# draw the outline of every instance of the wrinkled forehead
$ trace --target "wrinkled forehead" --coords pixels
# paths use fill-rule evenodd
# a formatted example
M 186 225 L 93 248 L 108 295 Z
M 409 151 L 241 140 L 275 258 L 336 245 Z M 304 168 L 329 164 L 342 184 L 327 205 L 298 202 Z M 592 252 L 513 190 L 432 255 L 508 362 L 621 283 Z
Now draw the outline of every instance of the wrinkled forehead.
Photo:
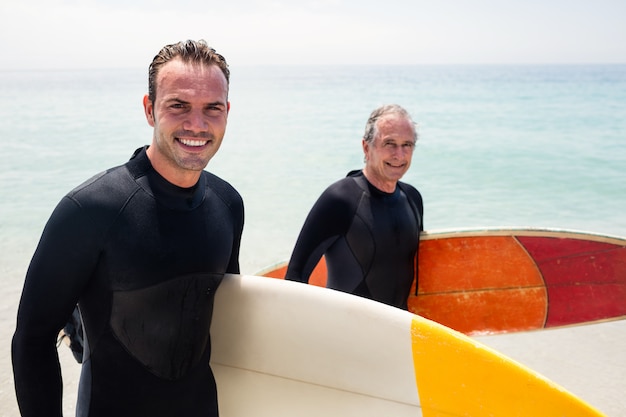
M 391 113 L 381 116 L 377 122 L 377 133 L 376 137 L 381 140 L 394 140 L 400 142 L 415 141 L 415 126 L 410 120 L 399 114 Z

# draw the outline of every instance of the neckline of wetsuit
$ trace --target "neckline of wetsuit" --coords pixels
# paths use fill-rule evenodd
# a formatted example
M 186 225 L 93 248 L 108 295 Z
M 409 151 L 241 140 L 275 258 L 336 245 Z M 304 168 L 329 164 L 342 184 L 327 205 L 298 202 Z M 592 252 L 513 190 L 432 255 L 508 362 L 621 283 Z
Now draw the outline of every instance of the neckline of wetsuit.
M 400 188 L 397 184 L 394 191 L 390 193 L 381 190 L 374 186 L 364 175 L 362 170 L 353 170 L 346 175 L 353 178 L 362 189 L 369 192 L 369 194 L 373 196 L 387 201 L 388 202 L 392 203 L 396 201 L 400 198 Z
M 187 188 L 177 186 L 169 182 L 154 169 L 146 153 L 148 146 L 145 146 L 135 151 L 128 164 L 129 169 L 135 180 L 146 192 L 153 196 L 158 203 L 172 210 L 191 210 L 196 208 L 202 204 L 205 194 L 204 192 L 206 181 L 205 175 L 201 175 L 199 180 L 194 186 Z

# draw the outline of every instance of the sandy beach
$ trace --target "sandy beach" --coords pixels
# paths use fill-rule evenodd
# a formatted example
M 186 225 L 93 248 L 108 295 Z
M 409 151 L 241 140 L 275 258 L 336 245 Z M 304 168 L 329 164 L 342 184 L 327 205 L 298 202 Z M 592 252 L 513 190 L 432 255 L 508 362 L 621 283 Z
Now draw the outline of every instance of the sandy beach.
M 626 349 L 626 320 L 622 320 L 554 329 L 509 334 L 475 337 L 478 341 L 501 352 L 520 363 L 540 373 L 611 417 L 626 416 Z

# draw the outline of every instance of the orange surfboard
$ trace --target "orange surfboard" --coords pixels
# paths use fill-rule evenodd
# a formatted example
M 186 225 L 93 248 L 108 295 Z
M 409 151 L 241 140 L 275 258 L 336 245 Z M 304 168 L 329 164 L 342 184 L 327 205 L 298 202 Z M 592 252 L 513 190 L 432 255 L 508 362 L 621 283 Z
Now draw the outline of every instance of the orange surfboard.
M 626 317 L 626 239 L 622 238 L 574 231 L 526 228 L 522 229 L 492 229 L 422 233 L 419 254 L 417 295 L 415 295 L 415 281 L 408 301 L 409 311 L 467 334 L 484 334 L 523 331 L 580 324 Z M 323 257 L 312 274 L 309 284 L 325 286 L 327 270 Z M 283 263 L 262 271 L 258 275 L 284 279 L 287 265 Z

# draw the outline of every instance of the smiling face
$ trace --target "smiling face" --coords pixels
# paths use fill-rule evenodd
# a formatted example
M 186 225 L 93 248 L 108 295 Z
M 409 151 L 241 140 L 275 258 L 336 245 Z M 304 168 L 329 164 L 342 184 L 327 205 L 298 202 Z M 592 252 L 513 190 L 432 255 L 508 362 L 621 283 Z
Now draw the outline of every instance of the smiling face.
M 224 137 L 230 105 L 228 101 L 228 83 L 222 71 L 215 65 L 185 63 L 179 59 L 174 59 L 161 67 L 157 75 L 156 97 L 153 103 L 146 95 L 143 101 L 147 121 L 154 129 L 152 143 L 147 152 L 150 160 L 156 171 L 173 184 L 183 187 L 193 186 L 199 178 L 201 172 L 218 150 Z
M 410 166 L 415 145 L 415 132 L 413 123 L 406 118 L 396 113 L 389 113 L 380 117 L 377 122 L 376 134 L 371 143 L 364 141 L 362 142 L 365 155 L 365 166 L 363 170 L 365 177 L 377 188 L 386 192 L 394 192 L 397 183 L 407 171 Z

